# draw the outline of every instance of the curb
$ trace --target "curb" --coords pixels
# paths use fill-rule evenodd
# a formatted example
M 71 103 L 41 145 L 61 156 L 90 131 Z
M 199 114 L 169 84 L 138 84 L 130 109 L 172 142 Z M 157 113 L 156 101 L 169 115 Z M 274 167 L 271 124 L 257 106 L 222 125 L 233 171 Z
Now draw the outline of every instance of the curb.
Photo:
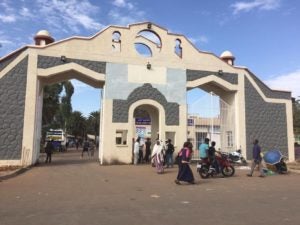
M 30 169 L 30 167 L 23 167 L 25 168 L 21 168 L 9 174 L 2 176 L 0 176 L 0 182 L 6 180 L 17 176 L 24 173 Z
M 288 169 L 288 171 L 291 171 L 289 172 L 300 174 L 300 170 L 292 169 Z

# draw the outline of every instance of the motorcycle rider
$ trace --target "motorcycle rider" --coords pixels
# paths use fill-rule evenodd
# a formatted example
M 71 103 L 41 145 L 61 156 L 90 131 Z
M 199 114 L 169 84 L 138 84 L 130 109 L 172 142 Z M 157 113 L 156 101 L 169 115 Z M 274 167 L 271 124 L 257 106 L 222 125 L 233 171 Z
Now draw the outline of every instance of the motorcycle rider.
M 208 150 L 208 158 L 210 163 L 213 168 L 215 168 L 217 174 L 218 173 L 220 172 L 219 167 L 218 160 L 217 162 L 215 154 L 216 152 L 215 147 L 216 143 L 217 142 L 213 141 L 212 140 L 211 145 Z
M 209 139 L 207 138 L 205 138 L 204 143 L 201 143 L 199 147 L 199 153 L 200 159 L 204 160 L 205 161 L 209 160 L 208 159 L 208 155 L 209 143 Z

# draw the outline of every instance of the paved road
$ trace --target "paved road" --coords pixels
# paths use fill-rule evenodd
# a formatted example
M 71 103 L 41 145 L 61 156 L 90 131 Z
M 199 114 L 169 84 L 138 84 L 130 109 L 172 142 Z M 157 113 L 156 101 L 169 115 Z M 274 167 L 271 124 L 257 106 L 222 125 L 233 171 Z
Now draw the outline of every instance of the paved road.
M 197 185 L 177 185 L 173 182 L 177 174 L 177 168 L 168 169 L 165 174 L 161 175 L 156 174 L 154 169 L 148 165 L 136 166 L 129 165 L 115 166 L 99 166 L 96 159 L 80 158 L 79 152 L 54 155 L 52 165 L 41 164 L 31 169 L 27 172 L 14 178 L 0 182 L 0 225 L 75 225 L 79 224 L 90 225 L 128 224 L 132 225 L 149 224 L 159 224 L 166 225 L 170 224 L 233 225 L 251 225 L 255 224 L 274 225 L 285 224 L 298 225 L 300 220 L 300 174 L 295 174 L 271 176 L 266 178 L 253 177 L 249 178 L 245 176 L 246 170 L 236 170 L 236 176 L 229 178 L 216 178 L 204 180 L 200 179 L 198 175 L 194 174 L 197 179 Z

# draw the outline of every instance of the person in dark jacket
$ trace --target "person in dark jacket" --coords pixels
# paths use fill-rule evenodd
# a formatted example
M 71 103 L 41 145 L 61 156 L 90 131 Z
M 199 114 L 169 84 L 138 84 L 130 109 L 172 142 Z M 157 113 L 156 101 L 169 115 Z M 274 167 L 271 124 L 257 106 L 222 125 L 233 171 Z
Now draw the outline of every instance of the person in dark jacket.
M 260 177 L 265 177 L 262 167 L 262 163 L 261 150 L 260 146 L 258 144 L 259 141 L 256 138 L 253 143 L 253 159 L 251 167 L 251 170 L 249 174 L 246 175 L 250 177 L 251 177 L 256 166 L 257 164 L 260 172 L 259 178 Z
M 49 140 L 49 142 L 48 140 L 45 148 L 45 151 L 47 155 L 46 158 L 45 163 L 49 163 L 47 162 L 51 163 L 52 155 L 52 154 L 54 150 L 53 140 Z
M 150 162 L 150 158 L 149 158 L 151 154 L 151 139 L 149 137 L 146 139 L 145 146 L 145 155 L 144 160 L 147 164 L 148 163 Z
M 219 167 L 219 165 L 215 155 L 216 152 L 215 147 L 216 143 L 217 142 L 213 141 L 212 140 L 211 145 L 208 150 L 208 158 L 211 165 L 212 166 L 214 167 L 217 173 L 219 173 L 220 172 Z
M 173 167 L 173 158 L 174 146 L 171 142 L 171 139 L 169 139 L 167 140 L 166 149 L 166 162 L 167 168 L 169 167 Z
M 82 159 L 83 157 L 84 152 L 87 152 L 87 155 L 90 156 L 89 153 L 90 148 L 90 144 L 88 140 L 87 139 L 84 141 L 82 153 L 81 156 Z

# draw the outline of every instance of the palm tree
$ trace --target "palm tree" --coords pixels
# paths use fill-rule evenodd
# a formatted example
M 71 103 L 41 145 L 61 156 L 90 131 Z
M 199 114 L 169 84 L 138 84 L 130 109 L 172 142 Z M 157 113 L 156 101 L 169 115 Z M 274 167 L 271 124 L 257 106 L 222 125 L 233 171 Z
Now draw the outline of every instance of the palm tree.
M 80 111 L 73 111 L 70 116 L 70 120 L 67 129 L 69 130 L 70 134 L 74 135 L 76 139 L 79 135 L 80 136 L 84 138 L 86 136 L 86 132 L 87 124 L 86 119 L 82 114 Z
M 95 142 L 97 139 L 97 135 L 99 135 L 100 116 L 100 112 L 98 111 L 94 111 L 90 113 L 88 119 L 88 124 L 89 128 L 88 131 L 95 135 Z

